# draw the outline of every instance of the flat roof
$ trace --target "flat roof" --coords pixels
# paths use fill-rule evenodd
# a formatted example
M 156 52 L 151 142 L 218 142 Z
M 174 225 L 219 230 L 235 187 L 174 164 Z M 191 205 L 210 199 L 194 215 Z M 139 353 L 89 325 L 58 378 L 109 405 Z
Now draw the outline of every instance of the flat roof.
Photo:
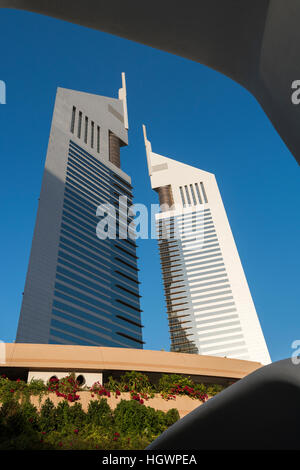
M 261 363 L 243 360 L 212 356 L 172 352 L 137 349 L 87 346 L 17 343 L 4 343 L 5 352 L 4 360 L 0 366 L 4 368 L 24 368 L 39 371 L 47 370 L 58 371 L 81 371 L 90 372 L 110 370 L 123 371 L 137 371 L 161 373 L 171 373 L 239 379 L 262 367 Z

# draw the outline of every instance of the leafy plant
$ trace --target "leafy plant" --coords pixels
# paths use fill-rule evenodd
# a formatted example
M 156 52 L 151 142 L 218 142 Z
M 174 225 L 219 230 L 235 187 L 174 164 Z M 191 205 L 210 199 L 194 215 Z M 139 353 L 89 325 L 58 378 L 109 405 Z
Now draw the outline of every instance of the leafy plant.
M 139 433 L 148 437 L 158 435 L 162 432 L 167 429 L 169 421 L 172 425 L 179 417 L 178 411 L 167 414 L 160 410 L 156 410 L 151 407 L 142 406 L 135 401 L 122 400 L 117 406 L 114 412 L 115 422 L 116 427 L 121 434 L 130 436 Z
M 67 376 L 62 378 L 63 379 L 51 378 L 47 383 L 47 388 L 49 392 L 55 392 L 58 397 L 62 397 L 71 402 L 81 399 L 78 393 L 81 389 L 76 380 L 75 374 L 72 373 Z
M 111 396 L 110 391 L 109 389 L 108 389 L 104 386 L 98 381 L 97 383 L 96 381 L 90 389 L 91 395 L 92 397 L 96 396 L 98 398 L 105 397 L 103 396 L 109 397 Z
M 179 413 L 177 409 L 175 408 L 171 408 L 173 409 L 168 410 L 165 416 L 167 428 L 168 427 L 172 425 L 177 421 L 180 419 Z
M 179 417 L 177 410 L 171 410 L 167 413 L 144 406 L 133 400 L 121 400 L 113 413 L 105 399 L 91 401 L 87 412 L 83 411 L 80 403 L 69 404 L 68 400 L 63 400 L 55 407 L 52 401 L 47 397 L 39 412 L 34 406 L 27 402 L 21 403 L 13 399 L 7 400 L 0 409 L 0 449 L 23 450 L 28 449 L 103 449 L 107 450 L 120 449 L 143 449 L 171 424 L 175 422 Z
M 154 388 L 149 379 L 147 375 L 139 372 L 133 371 L 129 371 L 121 376 L 120 387 L 122 391 L 130 391 L 132 395 L 140 394 L 141 398 L 147 400 L 153 397 L 155 392 Z M 131 397 L 134 399 L 136 398 Z
M 99 401 L 91 401 L 88 408 L 87 415 L 87 423 L 92 423 L 98 426 L 102 426 L 108 428 L 112 426 L 113 420 L 113 415 L 111 409 L 108 404 L 106 399 L 103 398 Z
M 39 426 L 42 433 L 47 433 L 52 431 L 56 428 L 56 424 L 55 407 L 52 401 L 48 398 L 47 398 L 43 404 L 40 411 L 39 420 Z

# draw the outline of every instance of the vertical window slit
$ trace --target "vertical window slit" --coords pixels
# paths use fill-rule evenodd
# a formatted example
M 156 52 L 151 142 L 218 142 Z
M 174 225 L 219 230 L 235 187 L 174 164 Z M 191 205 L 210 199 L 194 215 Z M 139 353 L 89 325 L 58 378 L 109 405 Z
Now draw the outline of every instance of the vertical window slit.
M 194 204 L 195 205 L 197 204 L 195 195 L 193 186 L 194 185 L 190 184 L 190 188 Z
M 186 204 L 183 191 L 182 187 L 180 185 L 179 190 L 180 188 L 180 193 L 183 205 L 184 207 Z
M 87 143 L 88 135 L 88 118 L 89 117 L 85 116 L 85 129 L 84 138 L 84 142 Z
M 78 129 L 78 133 L 77 134 L 78 138 L 81 138 L 81 134 L 82 122 L 82 113 L 83 112 L 79 111 Z
M 196 190 L 198 197 L 199 203 L 202 204 L 203 204 L 203 203 L 201 196 L 200 191 L 198 184 L 199 183 L 195 183 Z
M 200 185 L 202 190 L 202 192 L 204 199 L 204 200 L 206 204 L 208 202 L 204 186 L 204 185 L 201 181 Z
M 91 121 L 91 148 L 94 148 L 94 121 Z
M 191 201 L 188 189 L 188 188 L 185 184 L 184 188 L 185 186 L 186 198 L 187 196 L 188 205 L 191 205 Z
M 101 127 L 97 126 L 97 152 L 100 153 L 100 128 Z
M 74 133 L 75 125 L 76 108 L 75 106 L 74 106 L 73 105 L 72 112 L 71 123 L 70 130 L 73 134 Z

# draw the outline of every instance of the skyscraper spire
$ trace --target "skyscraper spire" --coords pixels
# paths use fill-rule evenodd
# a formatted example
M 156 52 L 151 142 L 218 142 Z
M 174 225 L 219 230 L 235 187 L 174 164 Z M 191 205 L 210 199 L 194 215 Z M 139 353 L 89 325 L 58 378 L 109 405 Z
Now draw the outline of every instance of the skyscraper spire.
M 151 163 L 151 157 L 152 149 L 150 141 L 147 138 L 146 127 L 143 123 L 142 129 L 143 128 L 144 141 L 145 143 L 147 160 L 149 176 L 153 175 L 152 174 Z
M 126 81 L 125 74 L 123 71 L 121 75 L 122 79 L 122 88 L 120 88 L 118 94 L 119 100 L 122 100 L 123 104 L 123 108 L 124 124 L 125 129 L 128 130 L 129 128 L 128 117 L 127 104 L 127 100 Z

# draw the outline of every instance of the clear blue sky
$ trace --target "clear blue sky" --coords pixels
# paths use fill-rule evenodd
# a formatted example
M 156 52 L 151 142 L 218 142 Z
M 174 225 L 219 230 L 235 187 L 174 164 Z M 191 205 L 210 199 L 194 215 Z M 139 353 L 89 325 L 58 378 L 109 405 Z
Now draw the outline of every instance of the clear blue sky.
M 55 95 L 58 86 L 115 97 L 121 82 L 120 72 L 126 71 L 130 128 L 128 148 L 122 150 L 122 167 L 132 177 L 135 190 L 135 202 L 143 202 L 148 205 L 157 201 L 156 194 L 150 190 L 141 125 L 146 124 L 153 151 L 215 173 L 250 288 L 273 361 L 290 356 L 292 340 L 300 339 L 299 266 L 299 167 L 253 97 L 240 86 L 224 76 L 199 64 L 141 45 L 106 34 L 54 19 L 26 12 L 0 9 L 1 68 L 0 77 L 7 85 L 7 105 L 0 105 L 1 206 L 0 259 L 0 339 L 9 342 L 14 341 L 22 297 L 44 165 Z M 169 337 L 156 240 L 139 241 L 138 251 L 142 300 L 145 348 L 169 350 Z

